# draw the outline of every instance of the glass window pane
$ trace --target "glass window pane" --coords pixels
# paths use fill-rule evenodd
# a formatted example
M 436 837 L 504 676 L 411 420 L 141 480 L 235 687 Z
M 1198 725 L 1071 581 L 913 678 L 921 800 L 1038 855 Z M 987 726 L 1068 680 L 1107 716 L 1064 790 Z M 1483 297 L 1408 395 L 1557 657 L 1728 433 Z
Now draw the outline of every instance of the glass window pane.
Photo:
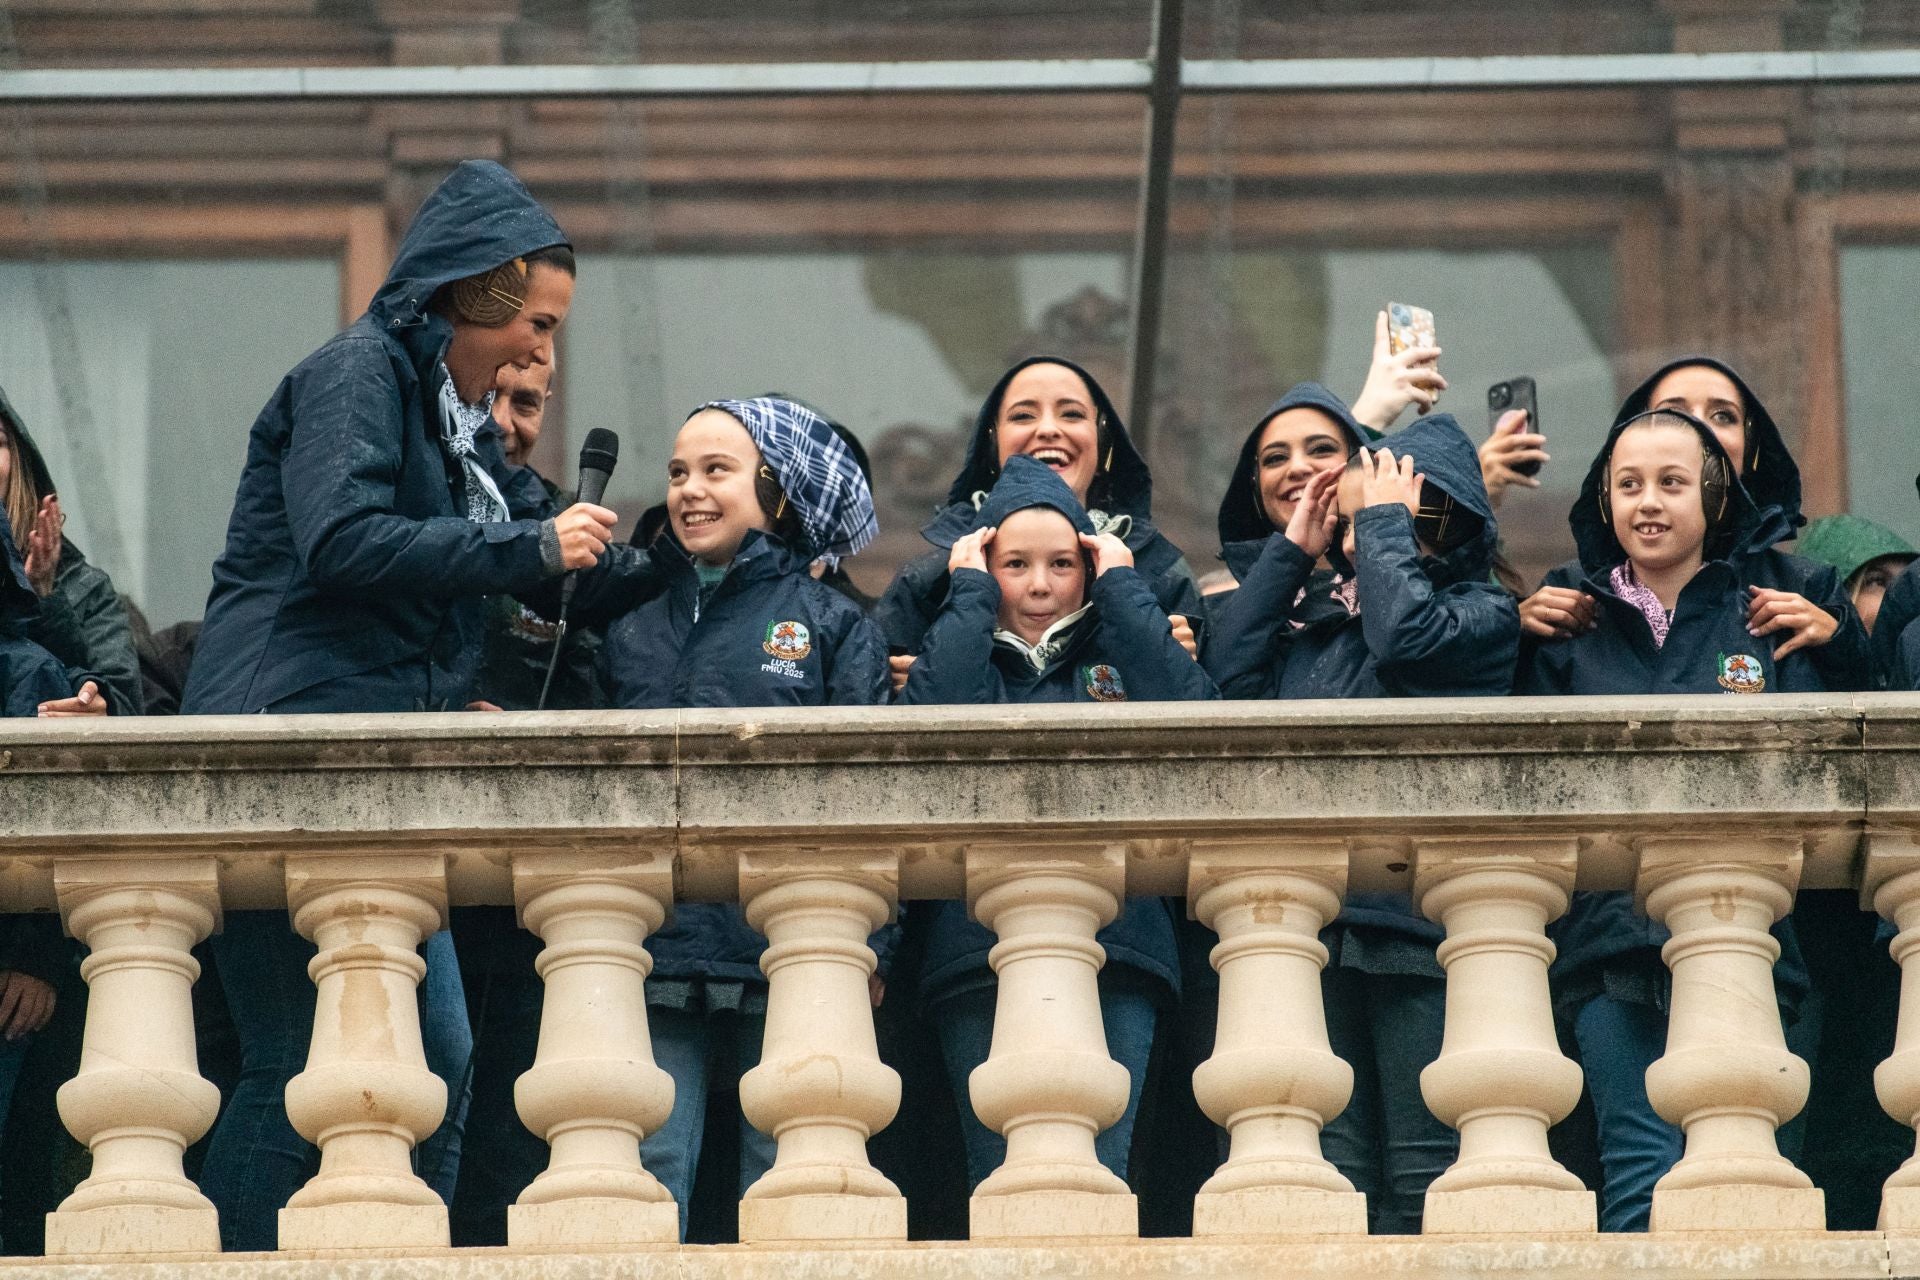
M 1848 247 L 1841 254 L 1841 284 L 1850 511 L 1890 527 L 1920 547 L 1920 501 L 1916 500 L 1915 473 L 1920 470 L 1920 433 L 1914 424 L 1920 415 L 1920 367 L 1915 364 L 1912 317 L 1920 289 L 1920 244 Z

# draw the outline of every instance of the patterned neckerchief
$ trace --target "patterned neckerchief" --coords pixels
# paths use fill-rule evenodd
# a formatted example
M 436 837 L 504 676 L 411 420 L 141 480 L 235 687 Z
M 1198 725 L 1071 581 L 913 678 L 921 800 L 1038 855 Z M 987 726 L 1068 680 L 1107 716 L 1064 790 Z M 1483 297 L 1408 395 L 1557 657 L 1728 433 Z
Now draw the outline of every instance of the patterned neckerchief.
M 477 458 L 476 437 L 490 422 L 495 393 L 490 390 L 478 405 L 469 405 L 461 401 L 451 377 L 442 364 L 443 380 L 441 386 L 440 404 L 442 423 L 442 440 L 449 454 L 461 464 L 465 478 L 464 488 L 468 520 L 477 523 L 504 521 L 511 517 L 501 491 Z
M 1656 649 L 1662 648 L 1669 633 L 1672 617 L 1652 590 L 1639 581 L 1633 570 L 1630 562 L 1623 562 L 1612 569 L 1609 576 L 1609 584 L 1614 594 L 1639 610 L 1648 622 Z

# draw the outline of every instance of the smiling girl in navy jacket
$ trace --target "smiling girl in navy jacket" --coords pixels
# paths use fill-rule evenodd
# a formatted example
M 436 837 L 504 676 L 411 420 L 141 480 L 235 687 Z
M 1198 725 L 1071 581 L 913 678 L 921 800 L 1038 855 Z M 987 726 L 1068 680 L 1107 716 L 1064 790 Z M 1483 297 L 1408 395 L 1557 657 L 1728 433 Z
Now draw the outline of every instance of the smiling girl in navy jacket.
M 1522 692 L 1548 694 L 1750 694 L 1862 688 L 1869 682 L 1865 635 L 1834 570 L 1775 550 L 1791 519 L 1780 505 L 1757 506 L 1714 430 L 1688 413 L 1661 408 L 1617 424 L 1589 473 L 1570 517 L 1582 574 L 1577 589 L 1594 603 L 1591 628 L 1565 639 L 1526 638 L 1519 671 Z M 1668 931 L 1634 911 L 1630 893 L 1579 892 L 1551 932 L 1559 951 L 1552 972 L 1557 1011 L 1572 1030 L 1598 1120 L 1602 1173 L 1600 1226 L 1609 1231 L 1646 1230 L 1654 1184 L 1683 1153 L 1682 1134 L 1655 1114 L 1645 1092 L 1645 1069 L 1664 1052 L 1670 977 L 1659 953 Z M 1783 949 L 1775 974 L 1782 1005 L 1792 1013 L 1808 984 L 1790 920 L 1773 929 Z
M 692 415 L 678 434 L 669 466 L 668 529 L 652 548 L 669 585 L 664 592 L 610 625 L 598 661 L 607 702 L 626 708 L 869 705 L 887 701 L 887 657 L 878 630 L 845 595 L 808 574 L 813 560 L 854 554 L 878 533 L 871 495 L 855 460 L 826 422 L 797 402 L 766 398 L 710 402 Z M 647 940 L 655 965 L 647 987 L 656 1058 L 675 1077 L 676 1103 L 666 1126 L 642 1144 L 643 1161 L 680 1203 L 683 1229 L 698 1156 L 717 1020 L 735 1023 L 732 1040 L 740 1072 L 757 1062 L 767 989 L 758 964 L 767 944 L 736 905 L 677 904 L 673 922 Z M 741 1121 L 741 1190 L 771 1163 L 772 1141 Z M 884 929 L 874 942 L 883 951 L 893 932 Z
M 1299 493 L 1284 531 L 1269 534 L 1233 598 L 1217 615 L 1207 651 L 1208 668 L 1229 698 L 1321 698 L 1509 694 L 1520 630 L 1514 602 L 1488 580 L 1498 533 L 1473 445 L 1449 415 L 1419 419 L 1376 449 L 1358 448 L 1347 466 L 1317 472 Z M 1419 1231 L 1426 1187 L 1454 1159 L 1458 1136 L 1425 1109 L 1418 1074 L 1438 1053 L 1444 1022 L 1445 981 L 1434 951 L 1443 931 L 1414 913 L 1406 894 L 1351 894 L 1340 916 L 1321 935 L 1331 954 L 1322 979 L 1332 1046 L 1356 1070 L 1353 1098 L 1322 1132 L 1325 1154 L 1368 1198 L 1371 1231 L 1401 1235 Z M 1334 572 L 1316 569 L 1325 555 Z
M 900 698 L 908 704 L 977 704 L 1202 700 L 1218 697 L 1210 679 L 1174 638 L 1170 619 L 1134 566 L 1129 546 L 1112 533 L 1097 533 L 1085 509 L 1057 474 L 1041 461 L 1014 455 L 975 513 L 973 528 L 955 539 L 949 557 L 950 586 Z M 961 1112 L 970 1186 L 976 1186 L 1005 1159 L 1005 1139 L 983 1126 L 966 1100 L 968 1076 L 988 1057 L 997 985 L 987 958 L 995 936 L 968 918 L 963 902 L 915 904 L 926 913 L 927 943 L 920 985 Z M 1132 1084 L 1125 1112 L 1095 1143 L 1101 1162 L 1123 1179 L 1156 1025 L 1179 991 L 1172 915 L 1161 898 L 1128 899 L 1119 917 L 1096 935 L 1108 958 L 1099 975 L 1102 1017 L 1111 1056 L 1128 1069 Z

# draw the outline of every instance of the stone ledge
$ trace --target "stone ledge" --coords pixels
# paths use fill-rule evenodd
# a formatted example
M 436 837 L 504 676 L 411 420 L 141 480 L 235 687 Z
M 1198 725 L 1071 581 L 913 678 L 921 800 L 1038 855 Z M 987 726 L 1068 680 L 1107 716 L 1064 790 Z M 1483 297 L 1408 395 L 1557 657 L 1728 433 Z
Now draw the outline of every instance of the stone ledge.
M 1151 1240 L 1122 1244 L 1007 1246 L 939 1242 L 813 1249 L 755 1246 L 675 1246 L 602 1253 L 530 1253 L 496 1249 L 432 1251 L 396 1257 L 364 1253 L 302 1256 L 243 1254 L 137 1262 L 13 1261 L 0 1266 L 0 1280 L 149 1280 L 177 1276 L 219 1280 L 331 1280 L 344 1275 L 356 1280 L 626 1280 L 637 1275 L 675 1280 L 826 1280 L 1102 1280 L 1283 1280 L 1288 1277 L 1350 1277 L 1354 1280 L 1452 1280 L 1460 1276 L 1569 1280 L 1888 1280 L 1891 1251 L 1895 1276 L 1913 1276 L 1920 1257 L 1920 1239 L 1869 1233 L 1748 1233 L 1719 1236 L 1618 1236 L 1344 1240 Z

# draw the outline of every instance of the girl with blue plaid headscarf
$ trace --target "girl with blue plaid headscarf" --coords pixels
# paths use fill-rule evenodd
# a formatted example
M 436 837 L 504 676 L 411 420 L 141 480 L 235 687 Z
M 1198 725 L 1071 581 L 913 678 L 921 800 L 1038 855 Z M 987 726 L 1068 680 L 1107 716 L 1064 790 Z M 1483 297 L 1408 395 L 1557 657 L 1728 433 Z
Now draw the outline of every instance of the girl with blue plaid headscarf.
M 853 555 L 878 533 L 870 490 L 850 451 L 826 421 L 802 405 L 777 397 L 713 401 L 697 409 L 678 432 L 669 464 L 668 526 L 651 548 L 668 589 L 611 625 L 599 655 L 600 684 L 609 705 L 628 708 L 877 705 L 887 699 L 887 661 L 879 631 L 848 598 L 808 573 L 813 561 Z M 647 941 L 655 965 L 646 986 L 656 1060 L 675 1080 L 675 1107 L 666 1124 L 642 1144 L 643 1163 L 672 1192 L 684 1215 L 697 1167 L 708 1088 L 755 1065 L 762 1037 L 767 987 L 758 963 L 766 944 L 735 905 L 679 904 L 672 924 Z M 744 1122 L 740 1134 L 741 1191 L 771 1165 L 773 1141 Z M 875 951 L 890 951 L 890 931 L 874 938 Z

